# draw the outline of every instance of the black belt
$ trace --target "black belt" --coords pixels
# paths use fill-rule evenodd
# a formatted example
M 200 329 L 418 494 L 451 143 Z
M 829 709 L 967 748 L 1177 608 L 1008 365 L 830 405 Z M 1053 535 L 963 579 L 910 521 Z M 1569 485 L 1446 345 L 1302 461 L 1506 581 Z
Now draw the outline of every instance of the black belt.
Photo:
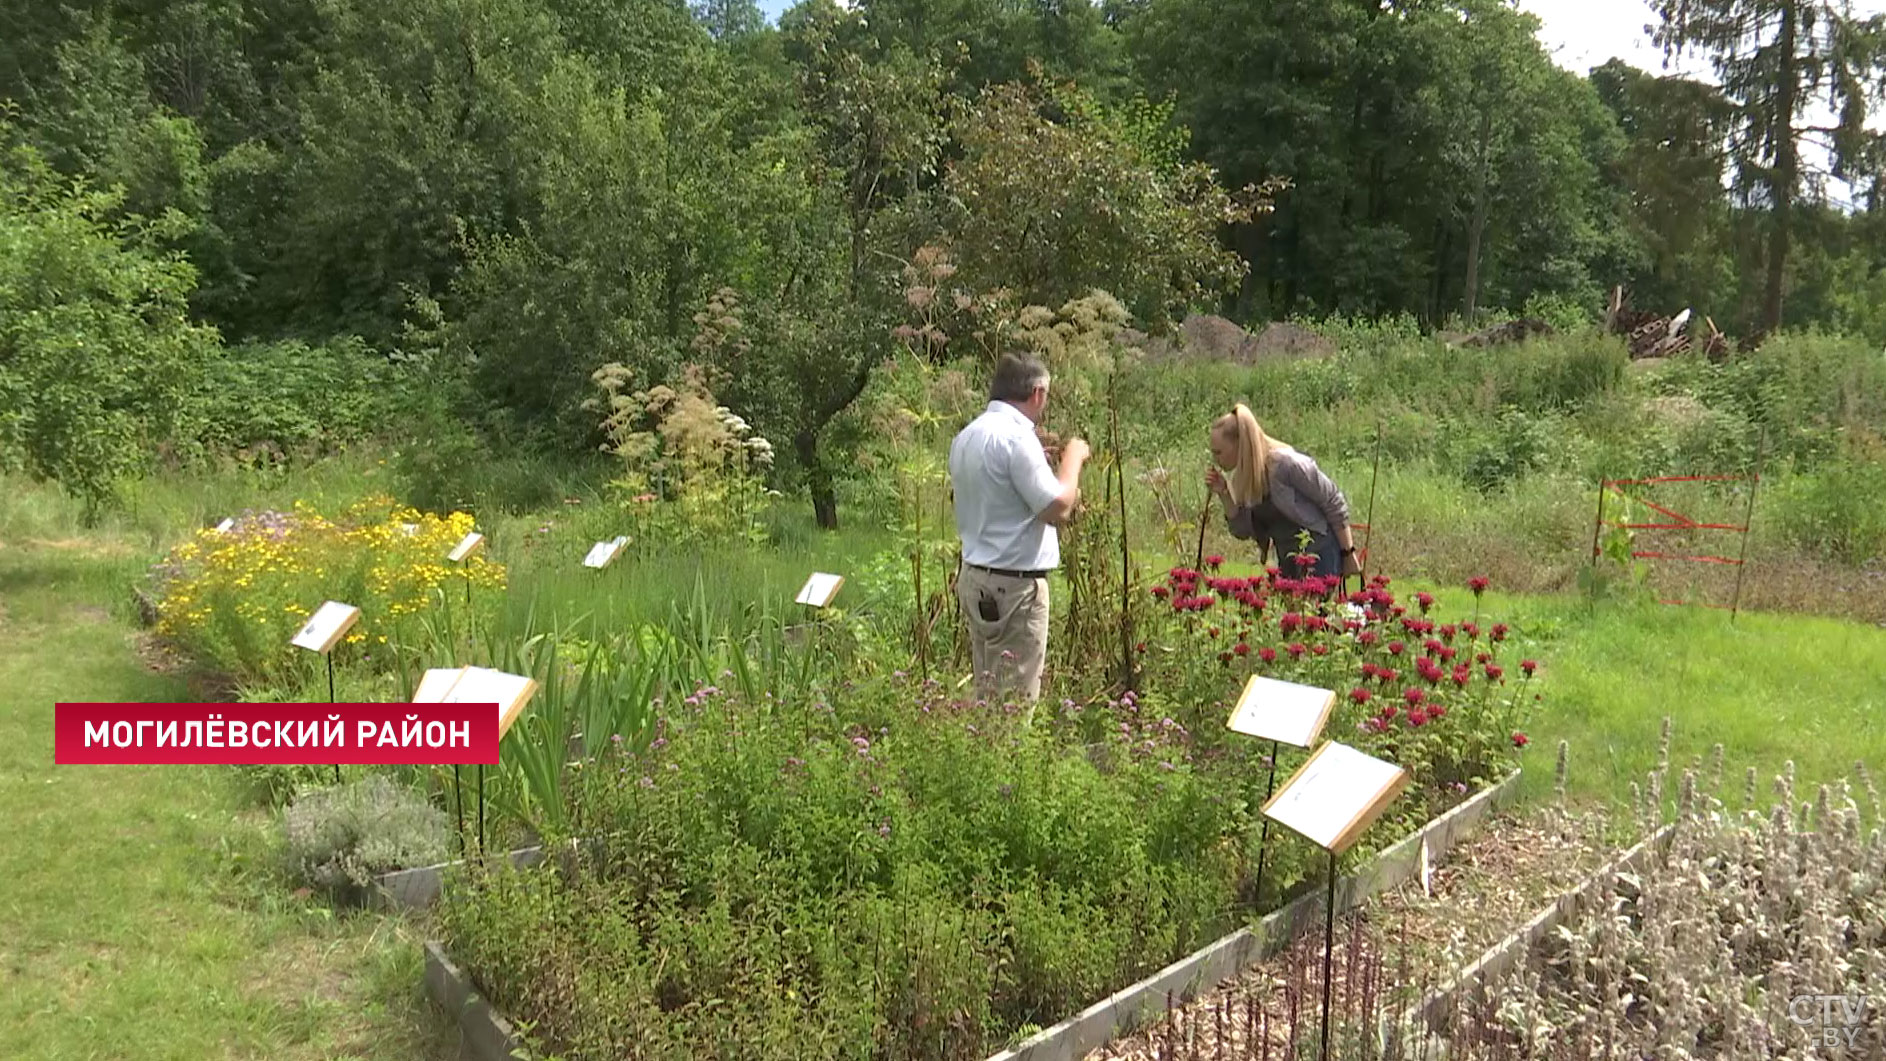
M 992 568 L 982 565 L 964 562 L 967 566 L 986 573 L 1015 578 L 1032 579 L 1046 579 L 1050 572 L 1046 570 L 1022 571 Z

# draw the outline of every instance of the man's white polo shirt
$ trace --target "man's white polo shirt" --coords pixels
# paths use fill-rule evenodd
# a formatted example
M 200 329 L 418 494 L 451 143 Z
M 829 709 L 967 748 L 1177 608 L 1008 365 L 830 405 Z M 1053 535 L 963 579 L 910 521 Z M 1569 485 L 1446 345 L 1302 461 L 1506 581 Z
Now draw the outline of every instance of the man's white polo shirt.
M 964 428 L 953 441 L 949 460 L 956 520 L 963 547 L 963 561 L 982 567 L 1017 571 L 1054 569 L 1060 563 L 1057 528 L 1037 517 L 1060 495 L 1060 484 L 1035 433 L 1035 425 L 1016 407 L 1005 401 L 991 401 L 986 411 Z

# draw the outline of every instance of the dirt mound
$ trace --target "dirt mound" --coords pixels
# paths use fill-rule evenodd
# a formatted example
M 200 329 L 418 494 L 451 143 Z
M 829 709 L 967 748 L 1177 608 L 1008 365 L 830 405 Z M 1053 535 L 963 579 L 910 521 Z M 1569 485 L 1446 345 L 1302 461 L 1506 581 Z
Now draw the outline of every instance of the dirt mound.
M 1248 364 L 1275 359 L 1329 356 L 1338 350 L 1334 342 L 1304 327 L 1286 322 L 1272 322 L 1255 335 L 1227 319 L 1213 315 L 1192 315 L 1180 327 L 1181 345 L 1176 347 L 1170 342 L 1150 344 L 1148 353 L 1169 358 Z

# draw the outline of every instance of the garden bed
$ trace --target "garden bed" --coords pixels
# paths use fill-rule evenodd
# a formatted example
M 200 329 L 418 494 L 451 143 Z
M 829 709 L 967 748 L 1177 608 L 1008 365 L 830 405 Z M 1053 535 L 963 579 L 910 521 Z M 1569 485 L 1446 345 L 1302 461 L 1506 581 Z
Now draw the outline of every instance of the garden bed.
M 1255 929 L 1242 928 L 1080 1013 L 995 1055 L 990 1061 L 1060 1061 L 1079 1057 L 1163 1011 L 1174 998 L 1192 998 L 1202 986 L 1213 984 L 1273 954 L 1322 920 L 1324 893 L 1317 888 L 1264 918 Z M 1338 882 L 1337 908 L 1346 910 L 1416 877 L 1469 835 L 1486 815 L 1511 802 L 1518 795 L 1519 772 L 1472 797 L 1387 849 Z M 441 943 L 427 942 L 426 987 L 435 1001 L 458 1020 L 471 1057 L 496 1061 L 524 1055 L 524 1046 L 511 1025 L 476 989 L 468 973 L 452 961 Z
M 1865 806 L 1847 783 L 1821 787 L 1814 802 L 1796 802 L 1790 763 L 1767 813 L 1732 814 L 1689 773 L 1682 779 L 1675 821 L 1558 901 L 1404 1015 L 1384 1044 L 1467 1061 L 1498 1057 L 1647 1056 L 1653 1052 L 1700 1058 L 1836 1056 L 1879 1057 L 1886 1041 L 1878 1016 L 1886 1011 L 1886 851 L 1878 794 L 1859 771 Z
M 1446 1035 L 1455 1019 L 1464 1012 L 1478 1012 L 1486 1000 L 1489 986 L 1515 969 L 1544 937 L 1573 918 L 1590 915 L 1601 900 L 1610 898 L 1617 875 L 1641 873 L 1653 859 L 1662 858 L 1668 851 L 1675 826 L 1666 825 L 1559 896 L 1440 987 L 1431 992 L 1383 1030 L 1385 1043 L 1391 1043 L 1410 1029 Z
M 1334 959 L 1337 996 L 1360 1002 L 1356 994 L 1343 995 L 1348 983 L 1369 977 L 1360 965 L 1390 966 L 1397 980 L 1426 981 L 1458 966 L 1459 956 L 1496 940 L 1538 903 L 1602 861 L 1605 844 L 1601 817 L 1570 817 L 1554 809 L 1521 817 L 1504 812 L 1441 860 L 1433 859 L 1425 888 L 1417 872 L 1395 883 L 1338 927 Z M 1146 1061 L 1153 1058 L 1214 1057 L 1221 1044 L 1230 1056 L 1243 1056 L 1252 1045 L 1251 1015 L 1262 1018 L 1256 1034 L 1268 1034 L 1279 1057 L 1288 1038 L 1286 993 L 1315 995 L 1322 962 L 1321 931 L 1311 931 L 1208 991 L 1177 1006 L 1160 1021 L 1088 1053 L 1089 1061 Z

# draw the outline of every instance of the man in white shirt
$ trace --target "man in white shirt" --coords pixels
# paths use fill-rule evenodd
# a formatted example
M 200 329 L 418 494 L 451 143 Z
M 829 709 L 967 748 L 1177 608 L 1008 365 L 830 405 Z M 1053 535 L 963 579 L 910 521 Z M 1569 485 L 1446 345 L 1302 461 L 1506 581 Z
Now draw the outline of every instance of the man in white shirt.
M 1049 377 L 1045 364 L 1032 357 L 1004 355 L 995 367 L 987 410 L 955 436 L 949 458 L 956 519 L 964 557 L 956 587 L 969 629 L 978 693 L 990 700 L 1012 689 L 1032 705 L 1039 695 L 1050 620 L 1047 574 L 1059 564 L 1058 526 L 1074 512 L 1079 500 L 1079 475 L 1091 451 L 1083 439 L 1070 439 L 1062 448 L 1059 472 L 1052 469 L 1036 432 L 1047 402 Z

